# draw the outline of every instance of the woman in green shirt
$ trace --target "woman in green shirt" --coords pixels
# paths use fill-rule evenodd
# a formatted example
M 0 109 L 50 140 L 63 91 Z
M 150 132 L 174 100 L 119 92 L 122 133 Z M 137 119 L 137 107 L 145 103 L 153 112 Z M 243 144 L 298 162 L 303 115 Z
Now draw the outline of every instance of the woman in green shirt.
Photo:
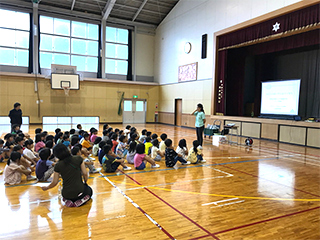
M 91 199 L 92 194 L 92 190 L 87 184 L 88 176 L 82 157 L 77 155 L 73 156 L 65 145 L 60 143 L 53 148 L 53 152 L 54 156 L 58 158 L 59 162 L 55 164 L 54 169 L 54 173 L 52 182 L 47 186 L 41 188 L 45 191 L 54 187 L 58 184 L 59 180 L 59 176 L 61 175 L 63 182 L 62 192 L 61 193 L 66 206 L 71 207 L 78 207 L 84 204 Z
M 204 108 L 203 110 L 203 106 L 200 102 L 197 106 L 197 109 L 190 115 L 195 115 L 196 117 L 195 125 L 196 129 L 197 139 L 199 142 L 201 147 L 203 143 L 203 136 L 204 126 L 206 122 Z

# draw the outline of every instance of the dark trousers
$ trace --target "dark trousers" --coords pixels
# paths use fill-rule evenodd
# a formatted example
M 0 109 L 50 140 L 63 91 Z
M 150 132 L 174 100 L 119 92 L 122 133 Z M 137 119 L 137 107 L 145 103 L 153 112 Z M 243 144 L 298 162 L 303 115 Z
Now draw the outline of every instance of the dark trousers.
M 174 158 L 174 163 L 175 165 L 178 160 L 180 163 L 186 163 L 188 162 L 181 157 L 177 156 Z
M 196 127 L 196 129 L 197 139 L 201 146 L 202 146 L 203 142 L 203 138 L 204 126 L 200 127 Z
M 87 195 L 91 196 L 90 197 L 90 199 L 93 193 L 92 188 L 85 183 L 84 184 L 84 188 L 83 193 L 76 198 L 77 199 L 70 199 L 71 201 L 76 202 L 78 200 L 83 198 Z

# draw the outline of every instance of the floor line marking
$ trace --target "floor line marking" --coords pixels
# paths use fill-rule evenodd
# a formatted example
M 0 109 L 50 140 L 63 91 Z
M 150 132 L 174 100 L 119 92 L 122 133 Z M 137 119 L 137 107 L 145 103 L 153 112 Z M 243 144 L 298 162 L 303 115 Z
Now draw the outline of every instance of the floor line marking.
M 165 188 L 154 187 L 140 184 L 141 183 L 137 184 L 129 183 L 117 181 L 113 181 L 113 182 L 127 185 L 135 186 L 146 189 L 148 188 L 152 189 L 168 191 L 173 192 L 183 193 L 190 194 L 198 195 L 211 196 L 219 197 L 232 198 L 252 199 L 255 200 L 264 200 L 283 201 L 289 201 L 308 202 L 320 202 L 320 199 L 302 199 L 282 198 L 276 198 L 256 197 L 247 196 L 229 195 L 225 195 L 209 193 L 195 192 L 180 190 L 171 189 Z M 129 177 L 131 180 L 131 177 L 130 176 L 126 176 Z M 135 181 L 134 178 L 133 181 Z
M 226 203 L 224 204 L 211 207 L 212 208 L 214 208 L 226 206 L 230 205 L 244 202 L 246 200 L 242 200 L 238 201 L 229 203 Z
M 100 172 L 99 172 L 104 178 L 106 180 L 121 194 L 135 207 L 140 211 L 156 226 L 161 230 L 171 239 L 176 239 L 169 233 L 159 224 L 149 215 L 137 204 L 129 197 L 118 187 L 111 181 L 109 180 L 107 176 L 105 176 Z
M 277 184 L 290 188 L 295 189 L 297 191 L 299 191 L 316 197 L 320 197 L 320 195 L 315 194 L 307 192 L 307 191 L 302 190 L 292 187 L 288 186 L 278 182 L 271 180 L 270 180 L 266 178 L 260 177 L 256 175 L 242 171 L 231 167 L 225 166 L 223 166 L 223 167 L 234 170 L 235 171 L 241 172 L 241 173 L 252 176 L 258 178 Z
M 217 240 L 219 240 L 219 238 L 215 236 L 216 235 L 210 233 L 210 232 L 200 225 L 187 216 L 176 208 L 174 207 L 166 201 L 160 197 L 158 195 L 154 193 L 146 187 L 142 188 L 144 189 L 157 198 L 171 208 L 177 212 L 182 216 L 188 220 L 202 230 L 208 234 L 212 237 Z M 127 177 L 137 184 L 139 185 L 143 185 L 125 173 L 123 172 L 126 176 Z
M 150 187 L 150 188 L 160 190 L 175 192 L 182 193 L 199 195 L 210 196 L 220 197 L 233 198 L 251 199 L 258 200 L 265 200 L 284 201 L 289 201 L 308 202 L 320 202 L 320 199 L 298 199 L 280 198 L 275 198 L 257 197 L 244 196 L 230 195 L 224 195 L 207 193 L 195 192 L 188 191 L 178 190 L 163 188 L 154 187 Z
M 235 227 L 228 229 L 213 233 L 214 234 L 219 234 L 236 230 L 247 227 L 271 221 L 287 217 L 303 213 L 311 211 L 318 209 L 320 209 L 320 206 L 309 209 L 303 210 L 300 211 L 287 214 L 276 217 L 263 220 L 247 224 Z M 190 239 L 191 240 L 195 240 L 207 237 L 209 237 L 209 235 L 206 235 L 202 236 Z
M 202 206 L 212 205 L 213 204 L 217 205 L 217 203 L 225 202 L 240 199 L 238 198 L 230 198 L 232 199 L 227 199 L 214 202 L 213 202 L 202 204 Z

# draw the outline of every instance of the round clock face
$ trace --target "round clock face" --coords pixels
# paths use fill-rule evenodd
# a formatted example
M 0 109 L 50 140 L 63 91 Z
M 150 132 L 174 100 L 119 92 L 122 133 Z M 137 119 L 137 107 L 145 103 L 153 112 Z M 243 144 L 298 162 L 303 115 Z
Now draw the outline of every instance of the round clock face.
M 190 42 L 186 42 L 184 48 L 185 53 L 188 54 L 191 52 L 192 46 Z

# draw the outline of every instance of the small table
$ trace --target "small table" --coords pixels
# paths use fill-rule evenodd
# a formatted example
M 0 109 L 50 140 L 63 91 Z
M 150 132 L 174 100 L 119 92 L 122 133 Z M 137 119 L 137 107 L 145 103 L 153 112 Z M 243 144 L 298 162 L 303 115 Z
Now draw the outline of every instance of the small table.
M 235 125 L 231 126 L 226 125 L 225 124 L 224 129 L 229 129 L 228 143 L 231 144 L 233 143 L 238 145 L 239 143 L 239 133 L 238 129 L 239 127 Z M 233 136 L 234 134 L 236 138 L 236 142 L 231 140 L 233 140 Z

